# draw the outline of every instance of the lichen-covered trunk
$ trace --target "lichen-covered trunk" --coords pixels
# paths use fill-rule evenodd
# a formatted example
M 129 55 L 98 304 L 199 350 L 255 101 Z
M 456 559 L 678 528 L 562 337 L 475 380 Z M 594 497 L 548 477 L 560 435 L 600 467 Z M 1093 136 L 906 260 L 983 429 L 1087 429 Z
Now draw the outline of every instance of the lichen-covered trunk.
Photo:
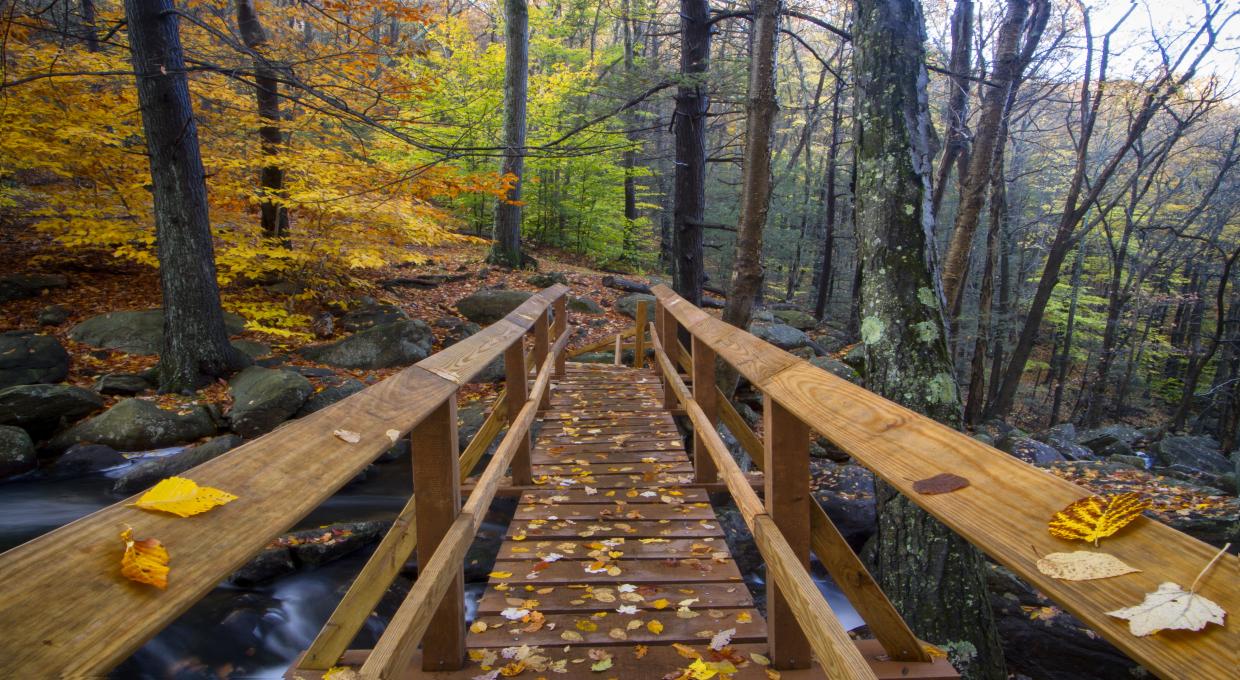
M 248 363 L 244 355 L 231 345 L 225 328 L 216 275 L 205 182 L 196 126 L 190 100 L 178 23 L 171 0 L 126 0 L 125 7 L 132 56 L 151 173 L 158 256 L 164 311 L 164 343 L 158 367 L 161 392 L 188 392 L 214 378 L 222 376 Z
M 263 236 L 276 240 L 285 248 L 291 247 L 289 236 L 289 216 L 285 205 L 284 170 L 276 161 L 284 140 L 280 125 L 280 100 L 278 86 L 278 69 L 258 53 L 259 49 L 267 43 L 267 36 L 251 0 L 238 0 L 237 5 L 237 24 L 244 43 L 254 54 L 255 83 L 257 110 L 262 124 L 259 129 L 262 155 L 269 160 L 260 171 L 260 185 L 262 196 L 260 207 L 260 222 Z
M 526 0 L 505 0 L 506 36 L 506 54 L 504 88 L 504 153 L 501 160 L 500 173 L 513 182 L 504 198 L 496 202 L 493 241 L 488 259 L 491 263 L 513 268 L 521 267 L 524 259 L 521 247 L 522 207 L 521 202 L 527 125 L 526 121 L 528 77 L 528 8 Z
M 931 245 L 929 118 L 927 108 L 923 18 L 917 0 L 857 0 L 854 25 L 856 120 L 856 220 L 862 273 L 860 333 L 865 346 L 867 386 L 875 392 L 954 427 L 961 424 L 961 406 L 945 336 L 940 294 L 934 281 Z M 989 603 L 982 556 L 976 549 L 889 486 L 880 483 L 875 574 L 884 590 L 919 637 L 948 649 L 957 668 L 968 678 L 1006 678 L 1003 658 Z
M 674 290 L 695 305 L 700 304 L 705 280 L 703 235 L 705 211 L 706 129 L 706 116 L 709 105 L 705 80 L 709 68 L 711 29 L 709 0 L 680 0 L 681 50 L 680 77 L 675 98 L 674 124 L 675 146 L 675 173 L 672 247 L 674 255 Z
M 775 97 L 775 63 L 781 0 L 756 0 L 753 6 L 752 39 L 749 72 L 746 129 L 738 226 L 732 280 L 722 320 L 743 329 L 748 326 L 754 301 L 760 298 L 763 279 L 762 254 L 762 237 L 768 214 L 772 184 L 771 167 L 771 149 L 775 118 L 778 108 Z

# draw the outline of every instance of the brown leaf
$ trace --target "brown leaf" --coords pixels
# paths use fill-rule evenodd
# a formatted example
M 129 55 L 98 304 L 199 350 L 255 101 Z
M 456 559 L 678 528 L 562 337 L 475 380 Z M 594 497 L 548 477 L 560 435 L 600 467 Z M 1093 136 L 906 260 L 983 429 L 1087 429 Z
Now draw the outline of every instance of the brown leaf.
M 915 481 L 912 488 L 918 493 L 929 495 L 948 493 L 969 486 L 969 479 L 950 473 L 941 473 L 932 477 Z

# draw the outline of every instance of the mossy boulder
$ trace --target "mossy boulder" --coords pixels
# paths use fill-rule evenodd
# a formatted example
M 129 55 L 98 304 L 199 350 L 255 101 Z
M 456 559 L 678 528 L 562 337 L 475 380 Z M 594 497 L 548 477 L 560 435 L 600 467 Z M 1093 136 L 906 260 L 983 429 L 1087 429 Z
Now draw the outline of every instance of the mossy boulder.
M 111 312 L 89 318 L 72 327 L 67 334 L 71 339 L 94 347 L 117 350 L 131 354 L 148 355 L 160 353 L 163 343 L 163 309 L 156 309 Z M 245 320 L 236 314 L 224 313 L 225 330 L 230 336 L 243 332 Z
M 79 423 L 54 437 L 47 445 L 51 451 L 64 451 L 75 443 L 88 442 L 109 446 L 119 451 L 144 451 L 191 442 L 216 433 L 218 428 L 215 416 L 207 407 L 194 406 L 176 411 L 166 410 L 149 401 L 131 398 L 119 402 L 107 411 Z
M 233 405 L 228 417 L 231 428 L 243 437 L 251 438 L 267 433 L 298 412 L 314 390 L 306 377 L 291 371 L 250 366 L 239 373 L 230 381 L 230 393 L 233 399 Z
M 32 439 L 24 429 L 17 427 L 0 425 L 0 479 L 5 478 L 26 472 L 35 468 L 37 463 L 36 453 Z
M 68 376 L 70 358 L 67 352 L 56 338 L 49 336 L 36 334 L 32 331 L 19 330 L 0 333 L 0 387 L 20 385 L 60 382 Z
M 784 324 L 803 331 L 814 329 L 817 325 L 817 320 L 811 315 L 799 309 L 781 309 L 772 311 L 773 317 Z
M 24 428 L 33 438 L 41 439 L 103 407 L 105 401 L 98 393 L 83 388 L 67 385 L 22 385 L 0 389 L 0 424 Z
M 556 284 L 568 285 L 568 280 L 566 275 L 562 272 L 541 272 L 529 276 L 524 280 L 528 283 L 539 288 L 546 288 Z
M 486 289 L 477 291 L 468 296 L 457 301 L 455 306 L 461 315 L 474 322 L 481 324 L 489 324 L 498 321 L 529 299 L 534 294 L 527 291 Z
M 638 304 L 643 301 L 648 303 L 648 319 L 653 321 L 656 298 L 653 295 L 641 293 L 635 293 L 619 298 L 614 305 L 615 309 L 622 314 L 636 320 Z
M 353 334 L 336 342 L 302 348 L 299 353 L 307 359 L 338 367 L 358 369 L 376 369 L 409 365 L 429 356 L 433 341 L 432 329 L 420 320 L 407 320 L 376 326 Z
M 113 491 L 120 494 L 132 494 L 147 488 L 167 477 L 179 475 L 234 448 L 242 443 L 242 438 L 234 434 L 226 434 L 187 448 L 179 453 L 142 462 L 125 471 L 116 481 L 113 486 Z
M 601 314 L 605 311 L 599 304 L 590 299 L 577 297 L 569 297 L 566 304 L 569 311 L 588 314 Z

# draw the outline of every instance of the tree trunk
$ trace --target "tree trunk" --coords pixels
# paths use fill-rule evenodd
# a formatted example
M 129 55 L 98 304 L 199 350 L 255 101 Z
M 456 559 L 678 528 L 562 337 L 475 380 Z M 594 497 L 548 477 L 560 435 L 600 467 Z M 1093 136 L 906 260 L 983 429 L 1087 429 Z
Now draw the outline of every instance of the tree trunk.
M 1004 176 L 1002 157 L 993 177 L 989 210 L 990 223 L 987 234 L 987 248 L 978 306 L 978 322 L 971 366 L 969 391 L 964 414 L 964 422 L 970 426 L 975 426 L 980 422 L 986 397 L 985 388 L 986 356 L 990 346 L 990 339 L 995 335 L 992 318 L 994 272 L 999 255 L 999 235 L 1006 218 L 1006 180 Z
M 626 234 L 630 233 L 638 217 L 637 210 L 637 198 L 635 169 L 636 165 L 636 148 L 630 146 L 624 150 L 621 163 L 624 170 L 624 211 L 626 222 Z M 634 44 L 630 6 L 630 0 L 622 0 L 623 58 L 626 78 L 632 79 L 635 75 L 634 56 Z M 627 129 L 635 127 L 634 109 L 629 109 L 622 119 Z M 632 138 L 632 132 L 625 131 L 631 145 L 635 145 L 637 141 Z
M 762 257 L 762 237 L 768 214 L 772 184 L 771 165 L 771 148 L 775 118 L 778 108 L 775 97 L 775 63 L 777 48 L 778 24 L 781 7 L 781 0 L 755 0 L 753 7 L 752 38 L 749 72 L 746 130 L 740 203 L 732 281 L 722 317 L 724 321 L 743 329 L 748 327 L 754 302 L 761 297 L 763 276 Z
M 151 174 L 158 256 L 164 311 L 164 343 L 158 367 L 161 392 L 190 392 L 211 379 L 222 376 L 249 363 L 245 356 L 230 344 L 225 328 L 217 281 L 203 166 L 200 155 L 196 123 L 192 111 L 177 18 L 171 0 L 125 0 L 125 10 Z
M 675 141 L 675 194 L 673 232 L 674 272 L 674 290 L 696 306 L 701 303 L 703 285 L 705 281 L 703 235 L 705 215 L 706 116 L 709 105 L 705 81 L 710 61 L 710 8 L 708 0 L 680 0 L 681 48 L 680 78 L 675 99 L 674 127 Z
M 524 260 L 521 243 L 522 216 L 523 212 L 521 203 L 526 137 L 527 79 L 528 63 L 528 8 L 526 0 L 504 0 L 506 23 L 506 52 L 504 90 L 504 153 L 501 160 L 500 173 L 512 181 L 511 187 L 503 199 L 496 203 L 493 241 L 487 262 L 510 268 L 522 267 Z
M 838 153 L 840 142 L 839 130 L 841 119 L 841 101 L 844 81 L 837 77 L 834 89 L 832 104 L 831 123 L 832 127 L 831 138 L 827 156 L 827 175 L 825 183 L 824 236 L 821 257 L 821 265 L 814 314 L 819 321 L 823 320 L 831 286 L 837 207 L 836 178 Z
M 1053 426 L 1059 423 L 1063 393 L 1071 360 L 1071 350 L 1072 350 L 1085 253 L 1085 243 L 1081 242 L 1077 249 L 1073 272 L 1071 279 L 1071 295 L 1062 349 L 1059 353 L 1054 366 L 1055 380 L 1054 396 L 1051 411 L 1049 425 Z
M 959 314 L 964 283 L 967 273 L 970 252 L 993 169 L 997 167 L 1003 148 L 1000 137 L 1013 89 L 1017 87 L 1023 70 L 1021 39 L 1029 12 L 1030 0 L 1007 0 L 1007 10 L 996 41 L 994 67 L 989 79 L 990 86 L 984 88 L 983 103 L 967 171 L 961 179 L 961 201 L 947 254 L 942 267 L 942 278 L 949 319 L 955 319 Z
M 856 223 L 862 279 L 860 330 L 866 353 L 866 382 L 871 390 L 956 428 L 961 424 L 961 403 L 947 346 L 940 294 L 936 289 L 930 243 L 933 232 L 930 198 L 929 114 L 927 110 L 923 20 L 916 0 L 857 0 L 854 24 L 856 123 Z M 879 512 L 875 577 L 918 636 L 948 649 L 957 668 L 968 678 L 1006 678 L 1002 652 L 989 603 L 983 557 L 974 547 L 884 483 L 878 489 Z
M 280 103 L 278 91 L 278 71 L 257 52 L 267 41 L 267 37 L 251 0 L 237 0 L 237 24 L 244 43 L 252 53 L 255 73 L 257 109 L 263 124 L 259 129 L 262 155 L 270 161 L 261 169 L 260 182 L 262 201 L 260 205 L 261 215 L 261 227 L 264 237 L 278 241 L 286 248 L 290 248 L 288 211 L 285 205 L 284 176 L 283 168 L 275 162 L 284 140 L 279 124 L 280 118 Z
M 944 150 L 933 189 L 932 202 L 932 214 L 937 218 L 946 189 L 947 180 L 953 167 L 957 166 L 958 181 L 962 180 L 967 170 L 969 156 L 968 151 L 969 144 L 967 126 L 969 95 L 971 83 L 968 76 L 972 68 L 972 51 L 974 3 L 970 0 L 957 0 L 951 21 L 951 38 L 952 42 L 949 65 L 952 75 L 948 80 L 949 93 Z

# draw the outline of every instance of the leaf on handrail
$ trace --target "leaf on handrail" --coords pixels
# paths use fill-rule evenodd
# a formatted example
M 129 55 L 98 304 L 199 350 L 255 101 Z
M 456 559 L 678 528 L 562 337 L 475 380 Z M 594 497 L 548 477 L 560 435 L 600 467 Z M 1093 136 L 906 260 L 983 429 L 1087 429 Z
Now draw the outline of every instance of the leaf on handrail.
M 1081 540 L 1097 544 L 1100 539 L 1112 535 L 1139 517 L 1143 511 L 1151 507 L 1152 501 L 1134 492 L 1103 496 L 1092 496 L 1073 502 L 1055 514 L 1049 522 L 1048 529 L 1053 536 L 1068 540 Z
M 1142 571 L 1128 565 L 1118 558 L 1107 553 L 1086 551 L 1076 551 L 1069 553 L 1050 553 L 1037 561 L 1037 567 L 1040 572 L 1054 578 L 1072 581 L 1092 580 L 1112 577 Z
M 149 584 L 161 589 L 166 589 L 169 570 L 169 554 L 160 541 L 153 538 L 134 540 L 132 528 L 128 527 L 119 535 L 126 546 L 122 558 L 122 575 L 131 580 L 142 583 Z
M 218 506 L 226 504 L 238 498 L 231 493 L 207 486 L 200 486 L 190 479 L 179 477 L 172 477 L 162 480 L 139 498 L 133 505 L 143 509 L 167 512 L 182 517 L 188 517 L 206 512 Z
M 952 492 L 967 487 L 970 483 L 968 479 L 951 473 L 942 473 L 928 478 L 915 481 L 912 488 L 918 493 L 926 495 L 932 495 Z
M 1179 585 L 1172 582 L 1163 582 L 1155 592 L 1147 593 L 1142 603 L 1134 606 L 1108 612 L 1109 616 L 1128 620 L 1131 634 L 1138 636 L 1146 636 L 1166 629 L 1200 630 L 1211 623 L 1223 625 L 1226 612 L 1216 603 L 1194 592 L 1183 590 Z
M 385 434 L 392 442 L 394 444 L 398 441 L 401 435 L 400 431 L 395 429 L 388 429 Z
M 339 439 L 348 443 L 353 444 L 359 443 L 361 438 L 359 433 L 342 429 L 336 429 L 333 434 Z

